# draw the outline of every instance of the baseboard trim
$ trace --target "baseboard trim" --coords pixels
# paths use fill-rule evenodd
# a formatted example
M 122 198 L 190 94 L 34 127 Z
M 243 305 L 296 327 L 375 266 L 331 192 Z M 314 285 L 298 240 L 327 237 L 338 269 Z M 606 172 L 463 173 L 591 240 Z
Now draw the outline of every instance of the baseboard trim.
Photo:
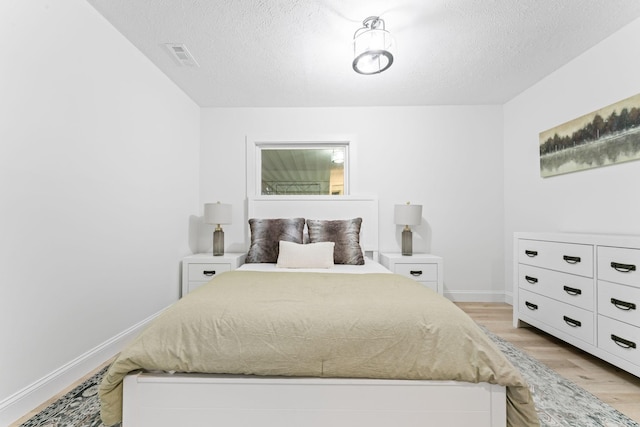
M 152 315 L 76 358 L 0 402 L 0 425 L 8 425 L 16 421 L 54 396 L 120 352 L 128 342 L 138 334 L 142 328 L 159 315 L 162 311 Z
M 508 304 L 513 306 L 513 293 L 511 292 L 506 292 L 505 295 L 505 302 Z
M 504 292 L 496 291 L 453 291 L 449 292 L 445 291 L 443 295 L 452 301 L 457 302 L 507 302 L 508 299 Z

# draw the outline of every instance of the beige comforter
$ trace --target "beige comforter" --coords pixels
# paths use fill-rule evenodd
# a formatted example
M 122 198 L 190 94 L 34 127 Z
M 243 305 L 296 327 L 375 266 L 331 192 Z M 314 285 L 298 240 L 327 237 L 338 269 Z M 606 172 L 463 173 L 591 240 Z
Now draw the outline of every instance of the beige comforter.
M 101 416 L 105 426 L 120 422 L 122 414 L 122 380 L 128 373 L 139 369 L 185 372 L 329 377 L 453 380 L 494 383 L 507 386 L 508 425 L 515 427 L 538 426 L 538 420 L 529 390 L 520 374 L 471 319 L 448 300 L 410 279 L 394 274 L 271 273 L 244 271 L 235 271 L 222 274 L 167 309 L 118 356 L 100 385 Z

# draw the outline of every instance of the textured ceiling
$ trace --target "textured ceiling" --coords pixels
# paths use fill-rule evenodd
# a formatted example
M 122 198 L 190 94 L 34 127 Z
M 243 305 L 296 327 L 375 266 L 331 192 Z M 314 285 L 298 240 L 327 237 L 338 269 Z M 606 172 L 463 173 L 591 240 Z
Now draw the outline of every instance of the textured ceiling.
M 640 0 L 359 0 L 87 0 L 111 23 L 199 105 L 205 107 L 290 107 L 478 104 L 502 104 L 630 22 L 640 16 Z M 390 69 L 378 75 L 359 75 L 352 70 L 352 37 L 364 19 L 373 15 L 383 18 L 397 45 L 394 63 Z M 184 43 L 200 66 L 196 68 L 177 65 L 164 47 L 165 43 Z

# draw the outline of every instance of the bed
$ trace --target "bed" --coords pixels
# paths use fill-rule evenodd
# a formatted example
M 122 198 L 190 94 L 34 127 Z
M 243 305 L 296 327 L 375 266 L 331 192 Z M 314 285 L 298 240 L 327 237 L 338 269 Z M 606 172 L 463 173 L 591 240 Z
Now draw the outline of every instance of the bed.
M 123 427 L 192 426 L 358 426 L 420 426 L 431 425 L 496 427 L 539 425 L 526 382 L 474 322 L 447 299 L 411 280 L 388 272 L 377 263 L 377 200 L 373 198 L 301 198 L 287 199 L 258 198 L 247 201 L 249 219 L 304 218 L 307 242 L 280 242 L 277 262 L 252 262 L 237 270 L 222 274 L 165 310 L 112 364 L 100 387 L 103 424 L 112 425 L 122 420 Z M 358 217 L 362 265 L 333 265 L 315 268 L 327 258 L 329 241 L 318 240 L 318 230 L 325 231 L 337 223 L 351 232 Z M 260 220 L 250 224 L 248 260 L 266 255 L 255 250 Z M 330 248 L 335 261 L 342 243 L 337 239 Z M 345 250 L 350 261 L 354 251 Z M 275 225 L 269 222 L 265 228 L 273 230 Z M 310 218 L 324 218 L 315 223 Z

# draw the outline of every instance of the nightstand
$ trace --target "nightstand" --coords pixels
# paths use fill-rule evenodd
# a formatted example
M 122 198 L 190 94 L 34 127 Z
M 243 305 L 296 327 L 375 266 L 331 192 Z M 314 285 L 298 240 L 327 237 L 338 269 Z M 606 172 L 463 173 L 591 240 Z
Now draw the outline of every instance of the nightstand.
M 212 253 L 202 253 L 188 256 L 183 259 L 182 264 L 182 279 L 181 296 L 184 296 L 195 289 L 211 280 L 215 275 L 236 269 L 244 263 L 246 253 L 226 253 L 221 256 L 213 256 Z
M 428 287 L 442 295 L 444 294 L 443 283 L 443 260 L 441 257 L 429 254 L 415 253 L 410 256 L 405 256 L 399 253 L 380 253 L 381 264 L 392 272 L 408 277 Z

